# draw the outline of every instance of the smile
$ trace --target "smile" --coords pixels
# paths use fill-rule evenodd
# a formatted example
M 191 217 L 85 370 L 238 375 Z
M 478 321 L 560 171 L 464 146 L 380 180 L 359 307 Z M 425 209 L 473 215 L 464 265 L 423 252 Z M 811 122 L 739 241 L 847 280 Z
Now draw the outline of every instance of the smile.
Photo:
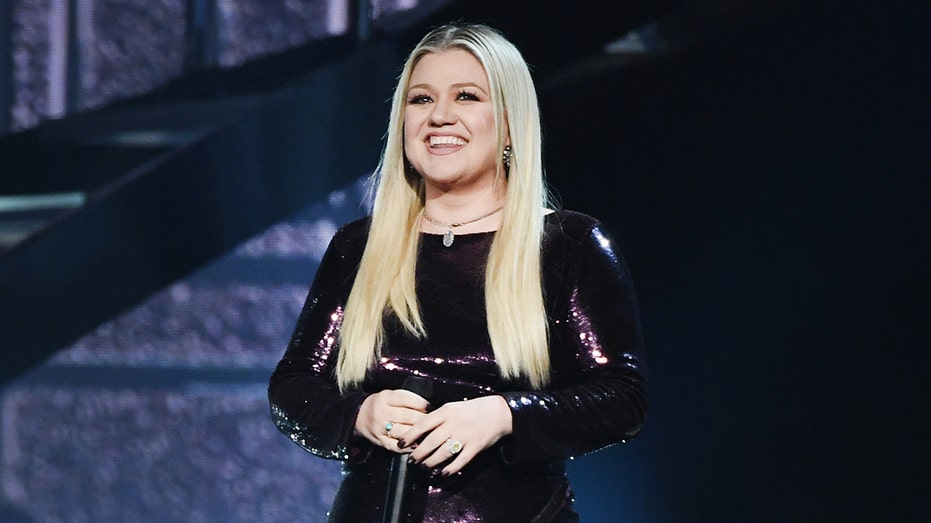
M 451 145 L 454 146 L 461 146 L 466 144 L 466 141 L 464 139 L 454 136 L 429 136 L 429 146 L 431 147 Z

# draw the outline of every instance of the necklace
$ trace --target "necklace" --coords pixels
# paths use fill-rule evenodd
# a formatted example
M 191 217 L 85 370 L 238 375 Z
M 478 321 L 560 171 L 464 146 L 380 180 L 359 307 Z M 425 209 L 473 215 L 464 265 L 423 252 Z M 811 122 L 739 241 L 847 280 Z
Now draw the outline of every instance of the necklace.
M 425 213 L 423 215 L 424 219 L 433 224 L 446 229 L 446 230 L 443 236 L 443 243 L 444 247 L 450 247 L 454 241 L 453 229 L 458 227 L 476 222 L 489 217 L 499 212 L 504 208 L 502 206 L 494 210 L 476 218 L 465 221 L 447 224 L 434 219 Z

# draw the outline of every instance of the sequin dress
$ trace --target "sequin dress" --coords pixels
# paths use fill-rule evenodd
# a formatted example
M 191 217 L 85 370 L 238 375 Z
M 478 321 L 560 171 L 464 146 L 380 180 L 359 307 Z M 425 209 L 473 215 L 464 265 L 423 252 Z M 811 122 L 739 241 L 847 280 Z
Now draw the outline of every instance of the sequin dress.
M 366 395 L 380 390 L 400 388 L 405 377 L 414 374 L 434 379 L 433 405 L 494 394 L 503 395 L 512 411 L 513 433 L 478 455 L 461 473 L 447 478 L 423 473 L 415 479 L 411 520 L 440 523 L 472 522 L 577 521 L 565 472 L 565 460 L 633 437 L 642 429 L 647 403 L 641 332 L 631 276 L 599 222 L 578 212 L 557 211 L 546 216 L 542 255 L 544 298 L 549 324 L 551 383 L 543 390 L 533 390 L 521 380 L 504 381 L 497 372 L 486 326 L 482 272 L 494 233 L 456 235 L 454 245 L 444 248 L 441 235 L 423 234 L 416 275 L 418 297 L 428 336 L 424 339 L 413 338 L 391 320 L 386 323 L 387 337 L 382 357 L 359 390 L 340 395 L 333 377 L 336 355 L 335 340 L 362 251 L 369 221 L 361 220 L 345 226 L 335 235 L 321 263 L 288 348 L 270 379 L 269 396 L 273 419 L 281 431 L 314 455 L 344 461 L 344 477 L 330 513 L 330 522 L 382 522 L 391 453 L 353 434 L 355 418 Z

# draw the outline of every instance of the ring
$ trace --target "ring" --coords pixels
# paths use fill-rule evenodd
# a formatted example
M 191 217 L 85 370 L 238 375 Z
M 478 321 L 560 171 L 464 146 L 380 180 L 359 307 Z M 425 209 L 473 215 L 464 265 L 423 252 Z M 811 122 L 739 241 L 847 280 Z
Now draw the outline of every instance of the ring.
M 385 428 L 386 434 L 389 434 L 393 427 L 394 426 L 393 422 L 388 421 L 390 422 L 386 423 Z
M 455 455 L 459 453 L 462 449 L 462 444 L 458 441 L 453 440 L 448 438 L 446 442 L 446 447 L 450 454 Z

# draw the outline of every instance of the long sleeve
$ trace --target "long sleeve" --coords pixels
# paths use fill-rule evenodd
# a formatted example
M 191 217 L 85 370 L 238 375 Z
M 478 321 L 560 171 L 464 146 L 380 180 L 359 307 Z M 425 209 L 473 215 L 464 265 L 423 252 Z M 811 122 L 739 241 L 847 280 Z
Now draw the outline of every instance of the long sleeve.
M 331 241 L 318 269 L 286 352 L 271 376 L 268 391 L 272 417 L 279 429 L 308 451 L 325 458 L 346 460 L 353 456 L 353 428 L 358 411 L 366 395 L 361 392 L 340 394 L 333 373 L 337 356 L 335 343 L 341 323 L 344 305 L 353 281 L 364 239 L 358 230 L 363 227 L 358 221 L 340 230 Z
M 504 460 L 512 463 L 569 458 L 632 438 L 639 432 L 644 422 L 647 405 L 647 390 L 642 358 L 642 336 L 633 285 L 628 269 L 599 224 L 596 222 L 568 237 L 558 254 L 547 254 L 557 258 L 559 285 L 549 286 L 549 292 L 559 295 L 550 319 L 552 378 L 550 388 L 537 391 L 519 391 L 502 393 L 511 408 L 514 432 L 501 443 Z M 576 228 L 570 224 L 566 229 Z

